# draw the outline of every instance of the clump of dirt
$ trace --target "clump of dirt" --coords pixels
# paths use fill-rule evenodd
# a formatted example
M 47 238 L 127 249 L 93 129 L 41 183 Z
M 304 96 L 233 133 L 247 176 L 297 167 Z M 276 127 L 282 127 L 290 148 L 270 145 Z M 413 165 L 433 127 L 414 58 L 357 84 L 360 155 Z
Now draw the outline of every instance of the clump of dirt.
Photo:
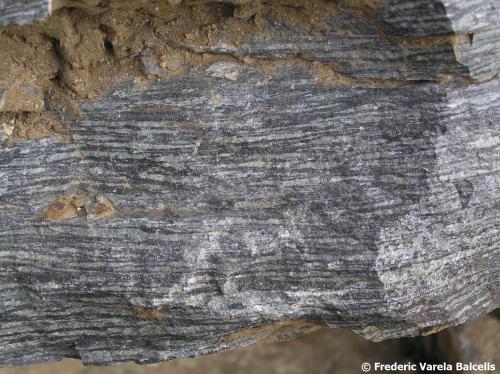
M 66 220 L 76 218 L 93 221 L 103 220 L 116 215 L 118 213 L 113 206 L 112 202 L 107 198 L 101 195 L 97 196 L 79 195 L 69 195 L 67 196 L 61 196 L 53 200 L 43 212 L 43 218 L 48 221 L 55 221 Z
M 349 9 L 355 15 L 361 17 L 367 17 L 371 18 L 377 13 L 380 7 L 381 0 L 335 0 L 344 6 Z
M 23 82 L 19 82 L 13 81 L 9 87 L 1 89 L 3 90 L 0 96 L 0 112 L 14 112 L 27 111 L 34 112 L 43 110 L 44 106 L 44 100 L 43 93 L 36 87 Z
M 26 140 L 34 140 L 54 136 L 60 141 L 67 142 L 68 140 L 67 128 L 49 112 L 10 112 L 8 113 L 0 113 L 0 131 L 3 131 L 7 137 L 7 144 L 11 144 Z
M 260 16 L 262 20 L 272 17 L 277 19 L 289 26 L 293 26 L 303 28 L 307 30 L 323 30 L 326 26 L 322 18 L 337 10 L 337 8 L 331 3 L 319 1 L 305 1 L 290 0 L 288 1 L 270 2 L 260 8 Z
M 318 62 L 311 62 L 312 68 L 315 72 L 315 79 L 316 83 L 322 86 L 327 87 L 331 86 L 334 84 L 341 86 L 355 86 L 358 82 L 356 79 L 346 75 L 338 72 L 330 66 L 326 64 Z
M 232 5 L 212 3 L 199 4 L 195 6 L 191 6 L 189 1 L 182 3 L 184 6 L 177 7 L 179 13 L 169 26 L 158 30 L 160 35 L 166 38 L 175 46 L 191 45 L 195 44 L 206 49 L 217 44 L 232 46 L 236 48 L 250 38 L 263 38 L 272 36 L 270 28 L 266 26 L 269 21 L 281 23 L 291 28 L 297 28 L 307 31 L 320 31 L 326 28 L 322 18 L 338 10 L 335 3 L 319 0 L 314 1 L 298 0 L 276 0 L 274 1 L 252 1 L 238 2 L 239 5 Z M 287 39 L 301 36 L 297 33 L 287 33 Z
M 98 196 L 95 204 L 90 204 L 86 205 L 87 214 L 87 218 L 92 221 L 102 220 L 113 216 L 117 214 L 117 213 L 110 200 L 103 196 Z
M 71 195 L 73 196 L 62 196 L 58 198 L 51 202 L 47 208 L 43 213 L 43 217 L 45 220 L 52 221 L 66 220 L 78 217 L 86 218 L 86 214 L 84 206 L 86 200 L 86 196 Z

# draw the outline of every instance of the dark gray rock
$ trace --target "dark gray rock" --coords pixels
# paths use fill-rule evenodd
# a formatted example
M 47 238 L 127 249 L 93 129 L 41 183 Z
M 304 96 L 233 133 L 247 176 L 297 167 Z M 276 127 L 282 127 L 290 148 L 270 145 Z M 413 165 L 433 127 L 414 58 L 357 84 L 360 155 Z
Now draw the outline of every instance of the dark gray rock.
M 319 84 L 311 66 L 293 60 L 268 75 L 250 65 L 222 61 L 177 77 L 164 78 L 144 88 L 126 79 L 98 100 L 78 103 L 82 118 L 73 120 L 68 144 L 49 139 L 11 144 L 0 149 L 0 266 L 3 272 L 0 287 L 0 364 L 17 365 L 75 356 L 90 364 L 107 364 L 127 360 L 152 362 L 213 352 L 249 344 L 270 334 L 290 336 L 314 323 L 349 328 L 373 340 L 430 333 L 444 326 L 464 324 L 500 306 L 499 246 L 500 202 L 500 83 L 496 74 L 498 42 L 493 31 L 485 42 L 491 49 L 463 53 L 473 61 L 468 65 L 458 61 L 456 46 L 416 49 L 413 61 L 393 40 L 383 41 L 367 22 L 340 14 L 332 26 L 360 33 L 357 38 L 330 31 L 314 41 L 277 23 L 268 23 L 275 32 L 267 39 L 256 38 L 239 47 L 187 44 L 174 46 L 195 51 L 278 60 L 299 55 L 304 60 L 331 63 L 360 81 L 355 84 Z M 439 73 L 463 78 L 490 77 L 482 83 L 464 80 L 442 85 Z M 440 36 L 441 25 L 428 29 Z M 456 24 L 467 25 L 458 14 Z M 417 9 L 412 17 L 426 13 Z
M 376 79 L 410 81 L 441 81 L 450 76 L 468 78 L 480 81 L 490 79 L 497 74 L 500 55 L 499 45 L 500 35 L 500 2 L 479 0 L 469 8 L 469 2 L 447 1 L 398 1 L 382 0 L 378 15 L 371 18 L 360 18 L 347 11 L 342 11 L 324 18 L 325 26 L 319 33 L 317 29 L 295 28 L 291 41 L 290 26 L 282 19 L 271 17 L 261 27 L 262 32 L 240 43 L 217 43 L 175 42 L 167 38 L 167 44 L 197 52 L 222 53 L 241 58 L 248 57 L 266 59 L 298 58 L 328 64 L 338 72 L 359 79 Z M 447 17 L 447 11 L 452 12 L 451 19 Z M 231 41 L 231 34 L 225 38 Z M 466 28 L 466 21 L 471 24 Z
M 438 0 L 382 0 L 380 8 L 380 17 L 385 25 L 385 32 L 405 38 L 419 38 L 460 35 L 462 36 L 461 40 L 457 40 L 449 46 L 454 50 L 456 61 L 467 73 L 471 77 L 475 79 L 483 79 L 497 74 L 500 52 L 498 42 L 500 35 L 500 0 L 473 0 L 469 1 L 451 0 L 442 1 Z M 441 55 L 433 54 L 437 58 L 441 58 Z
M 164 71 L 159 64 L 157 59 L 149 48 L 145 48 L 141 54 L 141 69 L 146 77 L 161 77 L 165 75 Z
M 50 14 L 51 0 L 0 0 L 0 26 L 5 26 L 11 24 L 25 25 L 36 21 L 40 21 L 46 18 Z
M 380 5 L 380 14 L 383 21 L 393 28 L 395 33 L 407 37 L 419 37 L 445 35 L 465 33 L 473 33 L 480 30 L 492 28 L 500 22 L 500 2 L 496 0 L 472 0 L 468 1 L 452 0 L 381 0 Z
M 86 118 L 71 129 L 75 146 L 46 141 L 23 143 L 2 149 L 2 264 L 4 272 L 2 313 L 4 337 L 10 336 L 2 348 L 4 363 L 17 364 L 67 356 L 81 356 L 87 363 L 104 363 L 130 359 L 153 361 L 212 351 L 251 342 L 251 336 L 227 344 L 219 336 L 261 323 L 277 323 L 284 319 L 306 319 L 354 329 L 372 339 L 418 334 L 436 326 L 464 323 L 498 306 L 498 147 L 499 139 L 498 80 L 479 86 L 441 87 L 431 84 L 400 88 L 320 89 L 299 69 L 290 69 L 268 81 L 249 69 L 236 81 L 209 78 L 199 74 L 162 81 L 145 91 L 126 83 L 98 102 L 80 104 Z M 105 196 L 117 212 L 106 220 L 43 221 L 42 212 L 54 198 L 69 194 Z M 138 321 L 131 305 L 157 309 L 166 316 L 163 321 Z

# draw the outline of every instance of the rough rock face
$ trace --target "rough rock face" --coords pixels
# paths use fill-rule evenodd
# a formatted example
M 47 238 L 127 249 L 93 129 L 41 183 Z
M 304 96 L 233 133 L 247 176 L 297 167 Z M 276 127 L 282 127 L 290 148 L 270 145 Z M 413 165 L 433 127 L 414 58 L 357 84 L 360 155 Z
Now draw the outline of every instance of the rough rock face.
M 50 7 L 51 1 L 47 0 L 0 0 L 0 26 L 4 26 L 13 23 L 21 25 L 28 24 L 35 21 L 39 21 L 49 16 L 51 9 Z
M 347 327 L 372 340 L 432 333 L 447 326 L 466 323 L 500 306 L 500 156 L 500 83 L 498 79 L 500 0 L 383 1 L 377 2 L 275 2 L 168 6 L 168 16 L 160 8 L 116 9 L 61 9 L 52 17 L 62 17 L 63 32 L 40 24 L 28 29 L 11 26 L 0 33 L 1 43 L 26 43 L 11 62 L 1 61 L 0 102 L 0 128 L 4 130 L 0 169 L 0 364 L 17 365 L 76 356 L 91 365 L 123 361 L 154 362 L 238 347 L 271 336 L 285 339 L 320 325 Z M 117 83 L 98 95 L 84 95 L 86 89 L 103 78 L 102 68 L 120 66 Z M 51 76 L 30 68 L 30 56 L 46 58 Z M 97 44 L 85 44 L 85 38 L 101 38 L 102 44 L 85 59 L 76 56 Z M 12 23 L 13 17 L 4 2 L 0 2 L 0 24 Z M 126 39 L 140 23 L 146 39 Z M 19 106 L 4 106 L 6 97 L 21 97 Z M 38 90 L 43 93 L 46 108 L 40 112 Z M 121 25 L 109 12 L 128 20 Z M 6 95 L 21 86 L 23 94 Z M 131 67 L 120 79 L 127 60 Z
M 0 368 L 0 374 L 51 374 L 55 373 L 74 374 L 251 374 L 259 373 L 266 374 L 286 373 L 293 374 L 359 374 L 362 363 L 412 363 L 418 366 L 422 363 L 439 364 L 446 363 L 453 368 L 459 368 L 459 362 L 466 370 L 451 370 L 450 373 L 485 374 L 497 373 L 494 368 L 500 367 L 500 320 L 487 316 L 464 326 L 449 328 L 436 334 L 411 338 L 393 339 L 377 342 L 371 342 L 360 337 L 348 330 L 327 328 L 321 328 L 311 333 L 290 341 L 268 342 L 259 343 L 246 347 L 216 354 L 146 365 L 138 365 L 131 362 L 106 367 L 98 366 L 83 366 L 80 360 L 67 359 L 54 363 L 14 367 Z
M 405 355 L 398 339 L 391 340 L 375 343 L 368 341 L 347 330 L 322 328 L 314 332 L 290 341 L 269 343 L 259 343 L 246 347 L 216 354 L 185 359 L 175 360 L 149 365 L 139 365 L 132 363 L 102 367 L 103 366 L 92 366 L 84 367 L 79 360 L 66 359 L 56 363 L 48 364 L 41 364 L 25 367 L 0 368 L 0 374 L 51 374 L 55 373 L 74 374 L 235 374 L 253 374 L 257 373 L 268 374 L 284 373 L 297 374 L 313 373 L 318 374 L 359 374 L 362 362 L 407 362 L 411 359 Z

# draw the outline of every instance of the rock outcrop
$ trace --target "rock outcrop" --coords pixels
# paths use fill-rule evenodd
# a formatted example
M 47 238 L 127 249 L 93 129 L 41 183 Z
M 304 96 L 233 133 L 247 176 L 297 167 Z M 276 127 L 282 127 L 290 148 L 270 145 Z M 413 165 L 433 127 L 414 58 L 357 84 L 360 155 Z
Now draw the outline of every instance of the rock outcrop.
M 213 2 L 203 3 L 186 1 L 174 6 L 165 1 L 116 5 L 115 1 L 68 2 L 40 24 L 16 26 L 49 15 L 37 1 L 26 1 L 22 11 L 0 0 L 0 25 L 12 24 L 0 30 L 0 126 L 3 144 L 0 151 L 0 365 L 17 365 L 75 357 L 89 364 L 107 364 L 130 360 L 146 363 L 231 349 L 271 337 L 286 339 L 322 325 L 349 328 L 372 340 L 427 334 L 471 321 L 500 306 L 500 156 L 500 83 L 498 77 L 500 38 L 500 0 L 318 1 Z

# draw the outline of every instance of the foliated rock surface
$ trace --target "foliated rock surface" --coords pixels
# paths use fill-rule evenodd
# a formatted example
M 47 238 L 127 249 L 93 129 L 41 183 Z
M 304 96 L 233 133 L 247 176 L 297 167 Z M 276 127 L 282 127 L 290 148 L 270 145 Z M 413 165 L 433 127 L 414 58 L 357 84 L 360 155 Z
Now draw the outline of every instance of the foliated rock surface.
M 24 25 L 33 22 L 42 20 L 49 16 L 51 10 L 50 8 L 51 0 L 0 0 L 0 26 L 12 24 Z
M 72 110 L 57 111 L 51 105 L 51 90 L 42 94 L 49 114 L 67 127 L 64 137 L 51 137 L 48 130 L 32 137 L 19 135 L 18 123 L 28 116 L 46 124 L 38 106 L 1 114 L 0 183 L 0 365 L 18 365 L 76 356 L 89 364 L 108 364 L 123 361 L 154 362 L 230 349 L 271 337 L 286 339 L 321 325 L 349 328 L 372 340 L 432 333 L 443 328 L 471 321 L 500 306 L 499 226 L 500 222 L 500 83 L 498 77 L 498 1 L 459 2 L 450 0 L 425 2 L 382 1 L 375 7 L 352 9 L 346 1 L 320 16 L 316 24 L 303 25 L 300 16 L 309 9 L 259 3 L 254 15 L 237 18 L 244 10 L 230 5 L 178 5 L 187 12 L 217 12 L 219 18 L 198 33 L 149 34 L 169 52 L 158 57 L 158 45 L 145 43 L 135 62 L 147 80 L 125 76 L 99 96 L 89 99 L 75 96 Z M 101 25 L 103 61 L 119 51 L 119 41 L 111 25 Z M 50 80 L 62 90 L 75 66 L 65 61 Z M 71 55 L 63 36 L 50 38 L 60 60 Z M 228 32 L 239 27 L 260 31 L 241 38 Z M 132 18 L 141 23 L 147 12 L 138 9 Z M 327 11 L 333 3 L 309 2 Z M 0 94 L 13 88 L 6 83 Z M 0 13 L 2 23 L 9 13 Z

